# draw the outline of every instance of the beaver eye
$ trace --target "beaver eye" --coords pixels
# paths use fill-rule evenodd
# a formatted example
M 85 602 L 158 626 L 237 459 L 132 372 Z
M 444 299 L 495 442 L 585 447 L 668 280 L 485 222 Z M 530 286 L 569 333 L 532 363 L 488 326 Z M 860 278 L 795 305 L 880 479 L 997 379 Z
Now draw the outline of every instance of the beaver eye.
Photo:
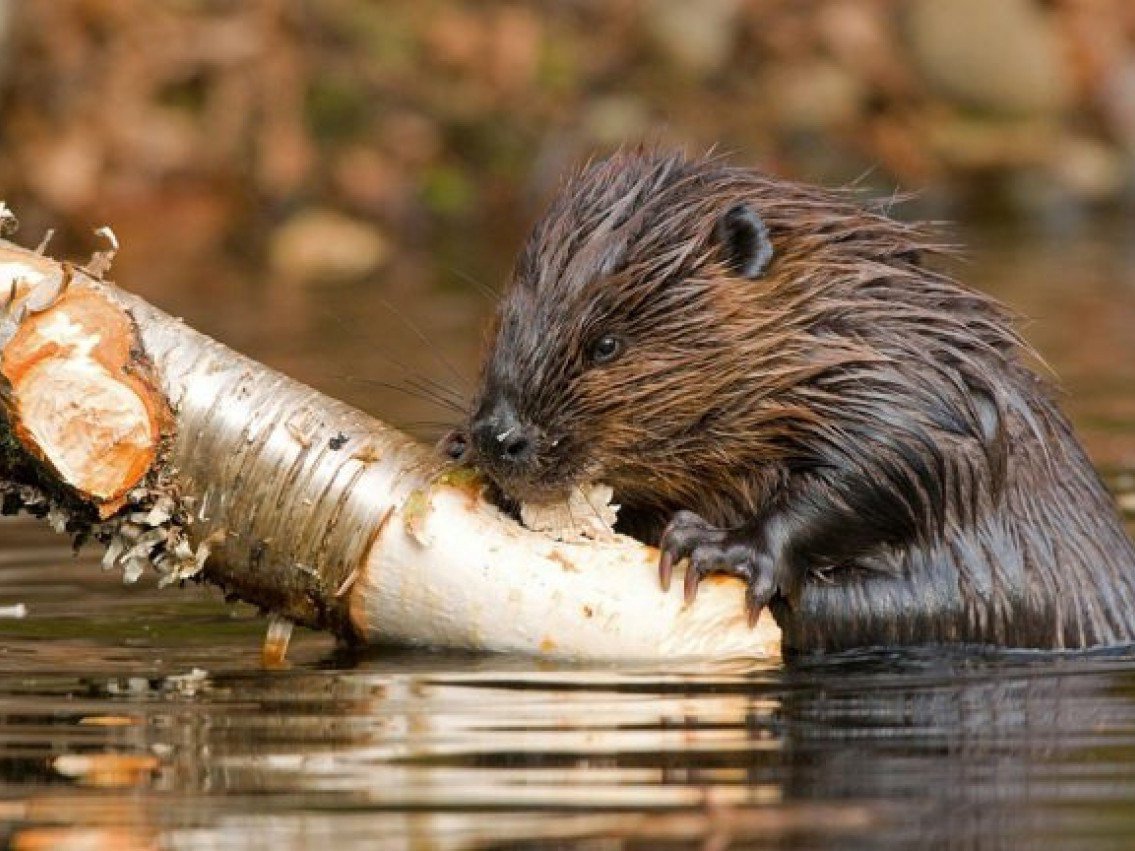
M 623 342 L 619 337 L 612 335 L 602 335 L 591 345 L 590 356 L 594 364 L 605 364 L 611 362 L 622 352 Z

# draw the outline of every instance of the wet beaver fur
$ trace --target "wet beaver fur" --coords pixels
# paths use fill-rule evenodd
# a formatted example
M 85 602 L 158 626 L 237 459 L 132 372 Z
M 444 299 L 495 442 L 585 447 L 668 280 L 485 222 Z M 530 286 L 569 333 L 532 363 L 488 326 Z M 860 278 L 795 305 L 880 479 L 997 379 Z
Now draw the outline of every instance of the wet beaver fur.
M 795 184 L 711 160 L 653 151 L 620 153 L 571 177 L 532 232 L 497 311 L 469 420 L 467 457 L 514 500 L 560 497 L 580 483 L 601 480 L 614 487 L 623 527 L 661 546 L 661 583 L 668 588 L 673 563 L 688 557 L 686 595 L 695 597 L 698 579 L 715 572 L 745 578 L 751 616 L 769 604 L 791 651 L 823 651 L 857 646 L 957 642 L 1043 648 L 1078 648 L 1135 641 L 1135 552 L 1114 506 L 1047 385 L 1027 364 L 1032 358 L 1003 306 L 924 263 L 941 249 L 922 227 L 892 220 L 882 206 L 861 204 L 850 194 Z

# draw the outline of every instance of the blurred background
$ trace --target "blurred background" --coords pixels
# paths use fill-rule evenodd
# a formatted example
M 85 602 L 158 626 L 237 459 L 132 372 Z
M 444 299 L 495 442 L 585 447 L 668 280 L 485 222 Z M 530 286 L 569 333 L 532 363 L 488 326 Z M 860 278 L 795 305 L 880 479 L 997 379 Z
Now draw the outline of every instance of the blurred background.
M 643 139 L 681 143 L 697 151 L 715 146 L 778 172 L 822 182 L 847 182 L 868 171 L 871 186 L 920 190 L 949 209 L 1006 205 L 1023 215 L 1050 215 L 1135 201 L 1135 6 L 1125 0 L 910 0 L 562 0 L 558 2 L 470 2 L 346 0 L 53 0 L 49 3 L 4 1 L 0 183 L 30 225 L 87 228 L 92 218 L 111 216 L 125 236 L 155 214 L 187 228 L 194 254 L 245 234 L 268 237 L 268 248 L 287 255 L 285 223 L 342 227 L 343 239 L 362 242 L 364 234 L 348 225 L 360 222 L 376 245 L 406 247 L 449 227 L 468 228 L 522 209 L 547 192 L 561 172 L 600 149 Z
M 946 237 L 964 247 L 953 273 L 1009 303 L 1067 391 L 1065 406 L 1130 519 L 1135 515 L 1135 4 L 1129 0 L 195 0 L 0 0 L 0 195 L 21 217 L 17 240 L 32 247 L 54 228 L 53 254 L 82 261 L 105 245 L 92 231 L 111 224 L 122 244 L 111 277 L 215 338 L 430 440 L 456 420 L 476 371 L 481 328 L 526 231 L 564 172 L 611 148 L 644 141 L 723 151 L 734 161 L 824 185 L 858 184 L 867 195 L 915 194 L 894 215 L 952 220 Z M 16 848 L 587 848 L 591 849 L 1129 847 L 1135 831 L 1135 666 L 1130 655 L 1085 658 L 888 653 L 795 667 L 731 664 L 646 672 L 415 652 L 335 653 L 327 636 L 296 632 L 290 672 L 258 670 L 264 620 L 202 587 L 158 593 L 152 577 L 125 591 L 91 546 L 79 558 L 43 525 L 4 518 L 0 530 L 0 606 L 26 605 L 27 617 L 0 621 L 0 845 Z
M 527 228 L 563 173 L 602 151 L 641 140 L 725 151 L 731 159 L 811 182 L 862 185 L 870 193 L 915 192 L 898 214 L 962 220 L 961 237 L 981 260 L 983 244 L 997 238 L 998 252 L 966 280 L 1003 295 L 1030 316 L 1065 318 L 1069 304 L 1034 298 L 1038 264 L 1058 263 L 1066 272 L 1046 290 L 1076 288 L 1092 317 L 1132 320 L 1130 301 L 1090 290 L 1091 268 L 1068 275 L 1070 257 L 1095 246 L 1130 269 L 1128 226 L 1135 206 L 1135 4 L 1121 0 L 566 0 L 554 3 L 369 0 L 0 0 L 0 195 L 19 213 L 25 244 L 55 228 L 54 252 L 81 258 L 98 245 L 92 229 L 110 223 L 123 244 L 114 277 L 223 340 L 370 409 L 403 414 L 406 427 L 428 433 L 449 416 L 430 403 L 384 385 L 402 383 L 409 364 L 462 392 L 477 356 L 477 328 Z M 1132 354 L 1102 332 L 1098 362 Z M 1029 236 L 993 237 L 1009 228 L 1025 229 Z

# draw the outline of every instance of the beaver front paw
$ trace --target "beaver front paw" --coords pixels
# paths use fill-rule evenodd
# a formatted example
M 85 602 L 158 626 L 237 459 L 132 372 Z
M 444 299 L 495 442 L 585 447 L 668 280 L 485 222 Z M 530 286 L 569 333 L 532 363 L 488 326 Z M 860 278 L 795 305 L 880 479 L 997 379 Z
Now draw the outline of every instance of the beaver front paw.
M 663 591 L 669 591 L 674 565 L 683 559 L 689 560 L 685 575 L 684 592 L 687 605 L 695 600 L 700 580 L 711 574 L 721 574 L 739 577 L 747 582 L 746 608 L 750 624 L 755 624 L 759 615 L 776 591 L 776 561 L 768 551 L 764 536 L 749 529 L 725 530 L 713 526 L 694 512 L 681 511 L 676 513 L 664 531 L 659 544 L 660 551 L 659 574 Z

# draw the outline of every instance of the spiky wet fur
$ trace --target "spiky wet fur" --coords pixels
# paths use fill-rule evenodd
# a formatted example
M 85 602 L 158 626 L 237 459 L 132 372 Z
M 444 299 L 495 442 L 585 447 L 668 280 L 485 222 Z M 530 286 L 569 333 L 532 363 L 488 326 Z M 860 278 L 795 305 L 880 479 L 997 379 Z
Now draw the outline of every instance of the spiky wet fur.
M 542 437 L 536 467 L 517 479 L 480 460 L 504 491 L 522 500 L 561 492 L 582 481 L 600 479 L 612 485 L 632 525 L 649 538 L 678 509 L 691 509 L 722 528 L 745 526 L 777 504 L 802 500 L 830 519 L 771 603 L 788 647 L 803 650 L 931 642 L 972 642 L 1011 646 L 1073 648 L 1135 640 L 1135 549 L 1122 530 L 1115 508 L 1046 385 L 1027 364 L 1031 356 L 1002 306 L 925 264 L 940 248 L 923 228 L 892 220 L 881 207 L 861 204 L 853 195 L 790 183 L 715 160 L 637 150 L 616 155 L 571 178 L 535 227 L 500 305 L 485 358 L 477 405 L 504 394 Z M 735 276 L 713 237 L 716 221 L 735 204 L 750 204 L 768 226 L 776 253 L 770 267 L 756 281 Z M 606 366 L 588 365 L 588 345 L 597 335 L 614 332 L 627 339 L 625 354 Z

